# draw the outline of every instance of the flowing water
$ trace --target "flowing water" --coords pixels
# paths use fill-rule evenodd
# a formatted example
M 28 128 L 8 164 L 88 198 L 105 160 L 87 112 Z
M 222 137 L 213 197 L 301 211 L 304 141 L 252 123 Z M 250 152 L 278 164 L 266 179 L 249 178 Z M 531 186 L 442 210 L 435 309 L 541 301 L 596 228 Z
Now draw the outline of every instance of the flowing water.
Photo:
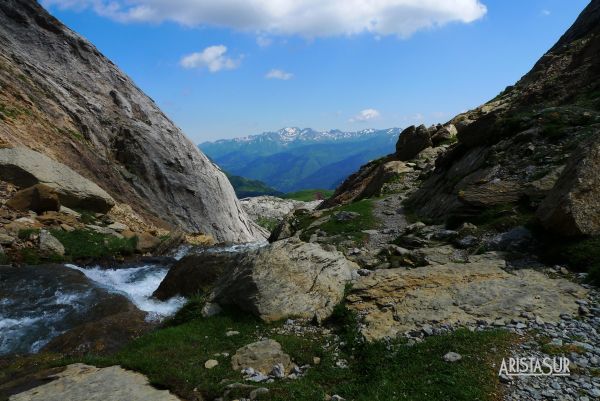
M 147 312 L 147 320 L 160 320 L 175 313 L 185 303 L 185 299 L 181 297 L 172 298 L 164 302 L 152 298 L 152 294 L 157 288 L 168 272 L 168 267 L 157 264 L 145 264 L 116 266 L 112 268 L 98 267 L 82 267 L 71 264 L 62 265 L 12 268 L 8 267 L 0 267 L 0 355 L 15 353 L 35 353 L 45 346 L 51 339 L 84 322 L 88 321 L 91 308 L 112 294 L 120 294 L 125 296 L 141 310 Z M 265 245 L 265 243 L 254 243 L 222 247 L 202 248 L 180 247 L 172 256 L 178 260 L 189 253 L 214 252 L 247 252 Z

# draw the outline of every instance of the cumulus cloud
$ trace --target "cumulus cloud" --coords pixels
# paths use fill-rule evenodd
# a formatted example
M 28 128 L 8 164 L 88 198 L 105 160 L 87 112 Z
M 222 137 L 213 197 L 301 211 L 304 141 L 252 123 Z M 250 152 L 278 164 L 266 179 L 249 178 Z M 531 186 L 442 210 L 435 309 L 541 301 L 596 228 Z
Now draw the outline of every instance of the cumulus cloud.
M 357 115 L 350 119 L 350 122 L 364 122 L 377 118 L 381 115 L 379 111 L 375 109 L 369 108 L 370 109 L 365 109 L 358 113 Z
M 231 70 L 237 68 L 239 65 L 239 60 L 235 60 L 226 56 L 227 51 L 227 47 L 223 45 L 218 45 L 205 48 L 202 52 L 196 52 L 185 56 L 181 59 L 180 64 L 183 68 L 190 69 L 199 69 L 206 68 L 211 72 L 217 72 L 223 70 Z
M 294 75 L 291 73 L 287 72 L 277 69 L 272 69 L 264 76 L 268 79 L 287 80 L 288 80 L 292 79 Z
M 224 1 L 202 0 L 42 0 L 44 5 L 78 9 L 90 8 L 100 15 L 122 22 L 155 22 L 172 21 L 188 26 L 218 26 L 263 34 L 288 35 L 299 35 L 307 37 L 350 35 L 364 33 L 383 36 L 391 34 L 406 38 L 418 30 L 442 26 L 452 22 L 469 23 L 481 18 L 488 11 L 481 0 L 275 0 L 228 0 Z

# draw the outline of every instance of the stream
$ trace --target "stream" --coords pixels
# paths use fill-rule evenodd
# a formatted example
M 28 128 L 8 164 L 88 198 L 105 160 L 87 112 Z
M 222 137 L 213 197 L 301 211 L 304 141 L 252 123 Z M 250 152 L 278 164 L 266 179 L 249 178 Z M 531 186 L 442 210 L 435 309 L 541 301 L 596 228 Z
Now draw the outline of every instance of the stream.
M 159 321 L 177 312 L 186 302 L 184 297 L 175 297 L 163 302 L 152 298 L 152 294 L 167 274 L 169 268 L 162 264 L 127 264 L 107 268 L 98 266 L 84 268 L 74 264 L 14 267 L 0 267 L 0 355 L 35 353 L 41 349 L 53 338 L 89 320 L 88 314 L 93 306 L 106 299 L 112 294 L 120 294 L 126 297 L 139 309 L 147 313 L 147 320 Z M 189 253 L 212 252 L 244 252 L 265 245 L 257 243 L 224 247 L 201 248 L 181 247 L 172 255 L 177 261 Z

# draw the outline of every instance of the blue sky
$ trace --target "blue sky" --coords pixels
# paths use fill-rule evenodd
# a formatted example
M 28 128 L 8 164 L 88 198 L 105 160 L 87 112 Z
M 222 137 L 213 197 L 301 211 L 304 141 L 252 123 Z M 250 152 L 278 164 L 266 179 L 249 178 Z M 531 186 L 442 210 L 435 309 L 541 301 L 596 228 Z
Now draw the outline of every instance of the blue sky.
M 297 1 L 291 10 L 276 8 L 290 0 L 167 0 L 68 0 L 44 0 L 43 4 L 64 23 L 87 38 L 123 70 L 196 142 L 249 135 L 289 126 L 352 130 L 371 128 L 404 127 L 412 124 L 444 122 L 456 114 L 489 100 L 528 71 L 542 54 L 553 45 L 587 4 L 588 0 L 429 0 L 377 0 L 380 9 L 360 7 L 370 2 L 366 0 Z M 243 10 L 245 4 L 253 4 L 253 10 Z M 298 9 L 296 4 L 306 4 L 306 9 Z M 398 7 L 397 3 L 408 3 L 406 7 Z

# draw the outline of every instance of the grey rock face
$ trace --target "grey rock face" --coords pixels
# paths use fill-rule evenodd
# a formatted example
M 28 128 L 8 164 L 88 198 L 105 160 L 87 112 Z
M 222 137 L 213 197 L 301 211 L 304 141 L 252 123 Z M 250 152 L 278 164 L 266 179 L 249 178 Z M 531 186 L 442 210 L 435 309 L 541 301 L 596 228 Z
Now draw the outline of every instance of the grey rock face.
M 418 153 L 425 149 L 433 146 L 429 130 L 423 125 L 416 127 L 412 126 L 404 130 L 400 135 L 396 147 L 396 154 L 401 161 L 405 161 L 410 160 L 416 157 Z
M 112 197 L 100 187 L 63 164 L 57 162 L 42 154 L 23 147 L 8 149 L 0 149 L 0 178 L 22 187 L 27 187 L 41 183 L 54 188 L 58 193 L 61 203 L 72 208 L 81 208 L 101 212 L 105 212 L 111 209 L 115 203 Z
M 275 321 L 290 317 L 296 317 L 325 319 L 332 313 L 334 306 L 340 302 L 344 293 L 345 284 L 351 280 L 351 270 L 357 270 L 358 266 L 346 259 L 339 251 L 326 251 L 317 244 L 305 243 L 292 239 L 274 243 L 246 256 L 239 264 L 218 282 L 208 300 L 222 304 L 233 304 L 258 316 L 267 321 Z
M 542 203 L 537 211 L 537 215 L 546 228 L 562 235 L 572 236 L 583 235 L 596 235 L 600 233 L 600 132 L 597 132 L 587 140 L 582 143 L 576 152 L 572 155 L 570 160 L 555 186 Z
M 67 28 L 49 14 L 34 0 L 7 0 L 0 3 L 0 99 L 28 112 L 23 115 L 20 129 L 0 122 L 0 138 L 11 146 L 24 146 L 38 150 L 94 181 L 116 199 L 171 225 L 213 236 L 217 241 L 248 242 L 263 238 L 244 213 L 227 178 L 160 110 L 135 84 L 89 42 Z M 22 75 L 22 81 L 13 78 Z

